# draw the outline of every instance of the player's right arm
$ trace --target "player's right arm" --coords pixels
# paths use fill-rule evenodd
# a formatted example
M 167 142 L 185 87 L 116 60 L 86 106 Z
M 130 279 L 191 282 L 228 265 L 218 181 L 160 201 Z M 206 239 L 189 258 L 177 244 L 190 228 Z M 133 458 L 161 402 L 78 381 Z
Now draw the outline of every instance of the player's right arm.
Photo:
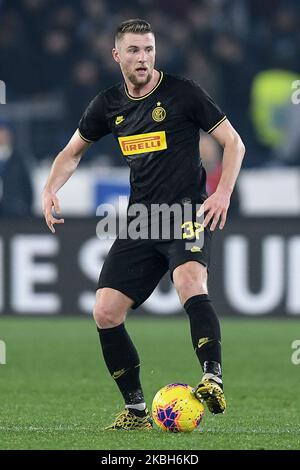
M 92 143 L 86 141 L 82 138 L 77 129 L 66 146 L 57 156 L 54 161 L 42 195 L 42 208 L 46 223 L 53 234 L 55 231 L 54 225 L 64 223 L 64 219 L 59 219 L 53 216 L 53 208 L 56 214 L 60 214 L 60 207 L 59 200 L 56 194 L 59 189 L 63 186 L 75 171 L 83 154 Z

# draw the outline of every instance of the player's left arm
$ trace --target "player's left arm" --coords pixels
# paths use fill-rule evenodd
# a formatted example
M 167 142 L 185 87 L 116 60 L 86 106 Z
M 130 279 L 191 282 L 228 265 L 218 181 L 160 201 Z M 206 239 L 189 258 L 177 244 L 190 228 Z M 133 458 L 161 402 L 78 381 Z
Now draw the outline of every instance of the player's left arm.
M 227 119 L 226 119 L 211 133 L 212 137 L 223 147 L 223 153 L 222 172 L 220 180 L 216 190 L 211 196 L 206 199 L 204 203 L 200 208 L 197 215 L 200 216 L 205 213 L 204 226 L 207 226 L 211 220 L 212 222 L 210 228 L 213 232 L 221 218 L 219 228 L 222 230 L 226 222 L 227 213 L 230 203 L 230 198 L 236 182 L 241 166 L 245 151 L 245 147 L 239 135 Z

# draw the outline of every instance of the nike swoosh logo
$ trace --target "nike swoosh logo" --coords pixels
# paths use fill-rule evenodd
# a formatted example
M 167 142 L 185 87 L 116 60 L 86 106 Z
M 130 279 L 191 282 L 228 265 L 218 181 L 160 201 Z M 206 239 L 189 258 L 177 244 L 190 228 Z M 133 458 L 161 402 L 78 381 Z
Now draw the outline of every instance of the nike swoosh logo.
M 210 338 L 206 337 L 202 338 L 200 338 L 198 343 L 198 347 L 199 349 L 206 344 L 211 341 L 213 341 Z
M 193 246 L 190 251 L 193 252 L 200 252 L 203 250 L 197 246 Z
M 112 375 L 113 378 L 116 379 L 120 378 L 128 369 L 122 368 L 124 369 L 121 369 L 117 371 L 115 371 Z
M 117 125 L 121 124 L 124 120 L 124 117 L 122 116 L 118 116 L 115 121 L 116 126 Z

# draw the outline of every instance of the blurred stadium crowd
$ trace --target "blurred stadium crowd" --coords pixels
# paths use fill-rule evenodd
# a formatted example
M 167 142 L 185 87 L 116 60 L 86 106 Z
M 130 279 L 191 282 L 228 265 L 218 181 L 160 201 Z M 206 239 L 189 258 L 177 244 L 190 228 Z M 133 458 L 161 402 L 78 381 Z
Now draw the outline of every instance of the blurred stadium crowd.
M 300 35 L 299 24 L 300 2 L 296 0 L 185 0 L 178 2 L 171 0 L 132 0 L 125 2 L 121 0 L 0 0 L 0 79 L 6 83 L 7 104 L 0 107 L 0 213 L 30 213 L 31 194 L 28 176 L 33 165 L 44 159 L 53 158 L 60 148 L 64 146 L 76 127 L 84 108 L 98 91 L 120 81 L 121 77 L 118 65 L 112 59 L 113 35 L 116 25 L 124 19 L 142 17 L 151 22 L 157 38 L 157 67 L 171 73 L 188 76 L 201 84 L 221 106 L 246 143 L 247 151 L 244 167 L 285 166 L 300 165 L 299 107 L 291 104 L 291 83 L 300 78 Z M 89 161 L 98 157 L 101 151 L 106 155 L 106 164 L 122 165 L 122 159 L 114 156 L 116 147 L 111 138 L 105 138 L 102 144 L 91 148 Z M 1 195 L 1 188 L 9 187 L 14 178 L 22 183 L 14 189 L 20 192 L 17 208 L 10 208 Z M 212 168 L 212 186 L 221 166 L 212 165 L 210 156 L 219 153 L 207 143 L 208 169 Z

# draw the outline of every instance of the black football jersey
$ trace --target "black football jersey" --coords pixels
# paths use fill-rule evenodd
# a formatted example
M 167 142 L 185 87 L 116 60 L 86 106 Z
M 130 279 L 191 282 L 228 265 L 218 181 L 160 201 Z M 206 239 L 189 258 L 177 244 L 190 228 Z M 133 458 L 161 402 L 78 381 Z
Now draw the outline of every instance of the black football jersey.
M 160 72 L 160 79 L 152 91 L 145 95 L 137 98 L 130 95 L 125 84 L 119 84 L 99 93 L 90 103 L 79 122 L 79 131 L 82 138 L 89 142 L 94 142 L 111 132 L 119 144 L 121 152 L 130 168 L 130 183 L 131 187 L 130 204 L 141 203 L 146 205 L 168 203 L 181 203 L 182 201 L 201 202 L 206 198 L 206 174 L 201 162 L 199 148 L 200 128 L 209 134 L 227 118 L 205 91 L 195 81 Z

